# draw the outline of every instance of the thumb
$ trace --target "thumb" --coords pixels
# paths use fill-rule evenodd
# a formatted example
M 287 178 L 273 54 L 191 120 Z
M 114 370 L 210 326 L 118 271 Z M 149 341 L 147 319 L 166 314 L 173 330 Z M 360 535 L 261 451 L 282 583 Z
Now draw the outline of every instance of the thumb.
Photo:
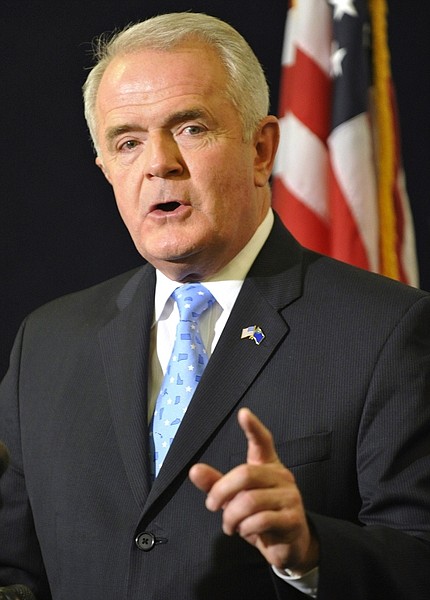
M 263 464 L 267 463 L 280 462 L 275 449 L 271 432 L 263 424 L 248 408 L 241 408 L 238 414 L 238 421 L 247 439 L 248 444 L 247 461 L 250 464 Z

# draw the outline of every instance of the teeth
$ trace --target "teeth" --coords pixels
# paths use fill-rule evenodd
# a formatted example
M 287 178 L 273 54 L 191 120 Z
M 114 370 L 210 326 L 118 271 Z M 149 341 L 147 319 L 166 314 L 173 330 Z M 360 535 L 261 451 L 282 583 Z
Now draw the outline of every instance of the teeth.
M 173 202 L 169 202 L 158 205 L 158 208 L 163 211 L 169 212 L 173 211 L 180 206 L 180 203 L 179 202 L 171 201 Z

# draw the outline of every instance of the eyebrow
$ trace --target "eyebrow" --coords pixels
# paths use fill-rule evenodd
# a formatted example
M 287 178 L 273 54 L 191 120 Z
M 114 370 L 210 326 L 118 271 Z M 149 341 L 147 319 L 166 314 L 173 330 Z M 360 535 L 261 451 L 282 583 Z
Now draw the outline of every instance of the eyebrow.
M 117 126 L 108 127 L 105 133 L 105 138 L 109 149 L 113 148 L 114 141 L 121 135 L 131 132 L 142 132 L 145 130 L 141 126 L 136 124 L 131 123 Z
M 186 121 L 200 119 L 208 116 L 207 112 L 200 108 L 190 108 L 172 113 L 168 115 L 162 124 L 161 127 L 171 127 Z M 106 131 L 105 136 L 108 146 L 112 146 L 115 139 L 121 135 L 132 132 L 140 133 L 148 131 L 147 129 L 136 123 L 125 124 L 116 126 L 108 127 Z

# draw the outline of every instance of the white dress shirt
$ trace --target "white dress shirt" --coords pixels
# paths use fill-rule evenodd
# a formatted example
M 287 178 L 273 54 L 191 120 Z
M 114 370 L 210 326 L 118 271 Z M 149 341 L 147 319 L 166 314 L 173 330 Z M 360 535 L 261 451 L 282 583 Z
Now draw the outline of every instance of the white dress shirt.
M 209 289 L 216 301 L 202 316 L 199 323 L 200 333 L 209 357 L 212 353 L 218 341 L 242 286 L 244 280 L 250 268 L 268 237 L 274 222 L 273 212 L 270 208 L 267 215 L 245 247 L 223 269 L 210 279 L 201 282 Z M 168 364 L 174 343 L 179 314 L 177 306 L 171 295 L 181 283 L 173 281 L 157 270 L 156 275 L 155 306 L 151 335 L 148 416 L 148 423 L 151 419 L 164 374 Z M 303 577 L 296 577 L 288 572 L 273 568 L 276 574 L 290 584 L 311 597 L 316 597 L 316 593 L 318 578 L 318 568 Z

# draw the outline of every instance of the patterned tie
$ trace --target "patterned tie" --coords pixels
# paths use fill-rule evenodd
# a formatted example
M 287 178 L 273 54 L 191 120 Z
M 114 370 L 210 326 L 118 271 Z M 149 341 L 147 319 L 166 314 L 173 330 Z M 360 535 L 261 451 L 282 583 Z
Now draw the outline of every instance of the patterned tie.
M 163 380 L 152 420 L 153 462 L 154 475 L 157 476 L 171 444 L 196 388 L 200 380 L 208 360 L 205 347 L 200 337 L 198 321 L 203 312 L 216 301 L 209 290 L 199 283 L 191 283 L 183 285 L 175 290 L 172 295 L 177 304 L 179 310 L 180 320 L 177 326 L 175 342 L 166 372 Z

